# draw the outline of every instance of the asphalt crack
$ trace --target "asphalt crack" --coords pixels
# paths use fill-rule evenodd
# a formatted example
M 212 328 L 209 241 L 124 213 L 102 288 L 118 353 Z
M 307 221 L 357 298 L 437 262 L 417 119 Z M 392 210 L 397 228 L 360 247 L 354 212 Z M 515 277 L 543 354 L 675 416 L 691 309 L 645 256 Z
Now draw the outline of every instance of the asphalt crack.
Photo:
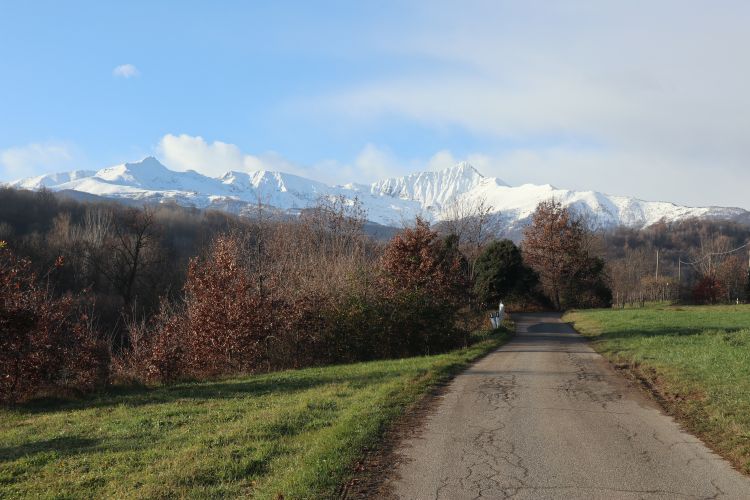
M 686 433 L 618 375 L 601 357 L 586 346 L 586 341 L 548 315 L 522 316 L 519 331 L 520 341 L 514 341 L 471 368 L 451 389 L 427 422 L 425 432 L 404 447 L 408 459 L 397 465 L 399 478 L 394 490 L 402 498 L 460 499 L 557 498 L 750 498 L 750 482 L 709 451 L 700 441 Z

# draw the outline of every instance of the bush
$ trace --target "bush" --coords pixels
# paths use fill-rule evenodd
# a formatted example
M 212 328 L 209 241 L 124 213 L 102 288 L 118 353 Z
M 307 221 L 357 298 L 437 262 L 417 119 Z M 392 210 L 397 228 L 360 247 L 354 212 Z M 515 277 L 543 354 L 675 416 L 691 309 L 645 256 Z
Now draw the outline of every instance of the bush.
M 28 260 L 18 259 L 3 245 L 0 249 L 0 401 L 14 403 L 46 393 L 58 393 L 62 391 L 90 391 L 106 381 L 108 374 L 107 352 L 103 343 L 97 339 L 88 316 L 76 307 L 74 299 L 70 295 L 60 298 L 53 297 L 49 291 L 51 286 L 40 282 L 30 269 L 31 265 Z M 62 260 L 58 260 L 56 268 L 62 267 Z
M 457 315 L 459 310 L 468 300 L 468 284 L 464 270 L 466 264 L 453 239 L 441 240 L 425 221 L 417 219 L 415 228 L 407 229 L 393 238 L 386 248 L 380 261 L 382 270 L 380 284 L 383 327 L 387 333 L 390 355 L 400 356 L 438 352 L 459 345 L 466 340 L 466 333 L 457 329 Z
M 565 303 L 573 305 L 580 308 L 607 308 L 612 306 L 613 298 L 612 292 L 608 282 L 608 277 L 604 260 L 598 257 L 587 257 L 583 262 L 580 269 L 576 273 L 563 294 Z
M 216 237 L 205 257 L 191 260 L 182 301 L 174 306 L 165 301 L 150 324 L 131 323 L 129 347 L 116 360 L 118 377 L 129 380 L 169 381 L 182 378 L 204 378 L 222 375 L 441 352 L 466 343 L 467 333 L 457 326 L 459 309 L 468 303 L 466 264 L 454 238 L 441 239 L 420 219 L 415 228 L 400 232 L 382 251 L 380 259 L 368 256 L 365 241 L 354 234 L 339 234 L 324 226 L 307 224 L 279 226 L 276 233 L 260 231 L 248 238 L 233 234 Z
M 707 275 L 702 278 L 694 287 L 692 291 L 693 300 L 699 304 L 714 304 L 721 300 L 726 294 L 726 290 L 723 284 L 718 280 L 712 276 Z
M 152 329 L 146 342 L 150 348 L 147 373 L 150 380 L 171 380 L 188 377 L 203 378 L 226 374 L 255 371 L 261 363 L 265 340 L 281 332 L 285 316 L 285 305 L 273 296 L 273 282 L 253 282 L 245 264 L 241 239 L 236 235 L 217 236 L 205 258 L 195 258 L 190 261 L 187 280 L 184 286 L 185 299 L 179 307 L 169 306 L 165 301 L 152 324 Z M 130 339 L 145 337 L 137 328 L 131 328 Z M 130 356 L 135 364 L 141 361 L 132 348 L 124 356 Z

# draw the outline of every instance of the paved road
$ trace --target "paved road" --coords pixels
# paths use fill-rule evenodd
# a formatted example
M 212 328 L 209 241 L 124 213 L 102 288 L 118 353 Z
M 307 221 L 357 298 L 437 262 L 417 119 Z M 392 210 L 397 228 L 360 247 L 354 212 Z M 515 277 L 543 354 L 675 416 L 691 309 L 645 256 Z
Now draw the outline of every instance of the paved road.
M 516 316 L 518 335 L 501 349 L 488 356 L 454 380 L 421 431 L 404 443 L 395 471 L 386 486 L 400 498 L 411 499 L 526 498 L 543 499 L 602 498 L 725 498 L 750 499 L 750 481 L 705 447 L 698 439 L 680 430 L 677 424 L 619 375 L 554 313 Z

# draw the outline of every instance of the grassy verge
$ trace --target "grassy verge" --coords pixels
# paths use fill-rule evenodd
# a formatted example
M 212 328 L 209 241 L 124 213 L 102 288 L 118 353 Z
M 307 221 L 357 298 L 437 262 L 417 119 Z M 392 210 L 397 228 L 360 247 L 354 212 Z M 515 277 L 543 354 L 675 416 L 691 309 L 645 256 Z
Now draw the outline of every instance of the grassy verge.
M 642 309 L 574 311 L 566 315 L 564 319 L 573 322 L 578 331 L 592 338 L 594 348 L 641 379 L 657 394 L 668 411 L 679 419 L 685 426 L 746 473 L 750 473 L 750 306 L 671 307 L 662 306 Z
M 37 404 L 15 409 L 0 409 L 0 498 L 31 497 L 191 497 L 195 497 L 320 498 L 336 496 L 337 489 L 352 475 L 352 467 L 364 449 L 375 445 L 389 423 L 434 385 L 456 373 L 472 361 L 500 345 L 507 337 L 507 331 L 481 337 L 473 346 L 441 355 L 289 371 L 211 382 L 182 384 L 163 388 L 119 391 L 78 402 Z

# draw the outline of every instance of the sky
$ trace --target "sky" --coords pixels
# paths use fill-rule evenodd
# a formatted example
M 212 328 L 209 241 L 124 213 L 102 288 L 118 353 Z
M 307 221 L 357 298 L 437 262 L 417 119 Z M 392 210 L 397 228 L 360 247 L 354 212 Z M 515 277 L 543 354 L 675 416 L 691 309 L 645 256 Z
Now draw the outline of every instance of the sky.
M 750 207 L 750 29 L 750 2 L 717 0 L 505 1 L 214 1 L 45 2 L 0 0 L 0 181 L 50 172 L 99 168 L 154 155 L 170 168 L 219 175 L 228 170 L 277 169 L 331 183 L 363 182 L 445 167 L 466 159 L 481 172 L 515 185 L 533 183 L 686 204 Z

